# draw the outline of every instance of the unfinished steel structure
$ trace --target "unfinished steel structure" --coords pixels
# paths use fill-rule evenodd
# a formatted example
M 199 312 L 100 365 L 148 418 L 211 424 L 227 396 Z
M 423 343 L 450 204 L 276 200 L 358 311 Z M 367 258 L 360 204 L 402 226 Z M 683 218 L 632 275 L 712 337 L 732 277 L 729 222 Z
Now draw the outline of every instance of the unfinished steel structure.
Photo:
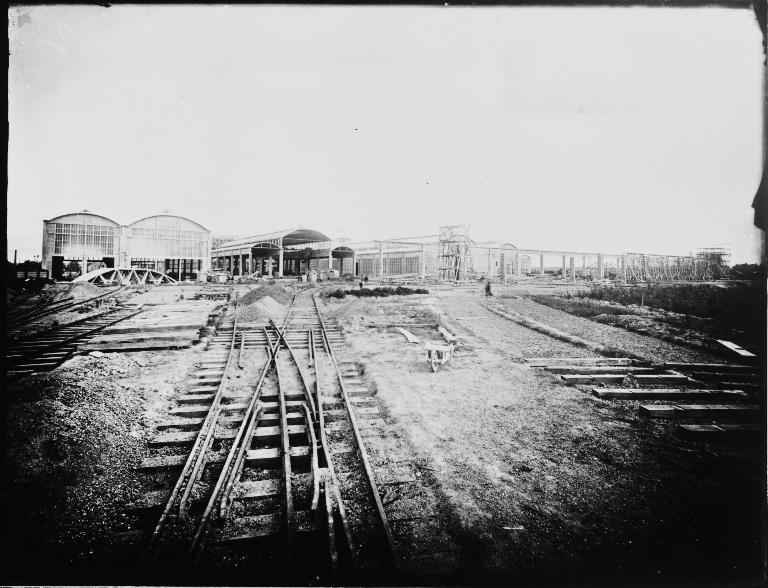
M 501 240 L 476 242 L 469 235 L 469 225 L 447 225 L 441 227 L 439 234 L 351 243 L 346 239 L 332 239 L 315 230 L 300 228 L 234 240 L 217 246 L 212 253 L 214 267 L 230 271 L 235 276 L 248 275 L 256 271 L 266 276 L 282 276 L 301 275 L 315 269 L 324 277 L 332 269 L 342 276 L 369 276 L 380 280 L 401 281 L 419 280 L 462 281 L 484 278 L 503 281 L 530 278 L 557 278 L 574 282 L 578 279 L 591 281 L 612 280 L 627 282 L 714 280 L 729 277 L 728 253 L 722 248 L 701 249 L 694 255 L 678 256 L 636 253 L 610 253 L 523 248 Z
M 177 284 L 178 281 L 163 273 L 151 269 L 130 267 L 128 268 L 101 268 L 87 273 L 74 279 L 73 282 L 87 282 L 98 285 L 133 285 L 152 284 L 156 285 L 165 284 Z
M 679 256 L 636 253 L 628 253 L 622 256 L 623 266 L 623 280 L 630 282 L 691 281 L 707 281 L 728 278 L 730 271 L 728 264 L 729 254 L 722 248 L 705 248 L 697 251 L 693 256 Z
M 461 281 L 474 278 L 472 252 L 473 241 L 469 236 L 469 225 L 445 225 L 440 227 L 439 244 L 440 249 L 438 278 L 442 281 Z

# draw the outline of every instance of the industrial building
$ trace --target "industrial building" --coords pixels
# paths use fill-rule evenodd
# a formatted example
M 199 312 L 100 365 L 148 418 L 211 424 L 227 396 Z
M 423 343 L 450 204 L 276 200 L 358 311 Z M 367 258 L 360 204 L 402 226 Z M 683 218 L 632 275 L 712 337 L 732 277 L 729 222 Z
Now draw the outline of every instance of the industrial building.
M 122 225 L 106 217 L 86 211 L 62 215 L 43 222 L 42 260 L 43 268 L 49 270 L 51 278 L 58 280 L 73 279 L 87 272 L 106 267 L 133 267 L 157 270 L 179 280 L 203 279 L 210 269 L 210 231 L 198 223 L 183 217 L 164 213 L 143 218 L 128 225 Z
M 355 251 L 355 271 L 357 275 L 379 276 L 379 267 L 383 267 L 383 277 L 413 276 L 422 278 L 439 276 L 441 269 L 446 269 L 446 257 L 438 235 L 410 237 L 377 241 L 350 243 L 349 247 Z M 475 277 L 503 278 L 514 273 L 517 248 L 513 245 L 499 241 L 477 242 L 468 246 L 468 264 Z
M 316 230 L 299 227 L 270 233 L 241 238 L 220 245 L 212 251 L 213 268 L 229 272 L 234 276 L 257 274 L 264 276 L 297 276 L 315 270 L 322 274 L 328 272 L 329 268 L 337 270 L 341 275 L 353 273 L 354 250 L 341 244 L 346 240 L 333 240 Z

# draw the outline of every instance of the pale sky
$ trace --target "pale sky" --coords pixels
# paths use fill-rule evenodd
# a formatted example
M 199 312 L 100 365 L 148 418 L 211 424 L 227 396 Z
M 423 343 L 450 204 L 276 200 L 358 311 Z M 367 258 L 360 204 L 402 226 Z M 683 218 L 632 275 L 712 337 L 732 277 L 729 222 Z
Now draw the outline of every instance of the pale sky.
M 85 208 L 124 224 L 166 209 L 199 222 L 216 234 L 252 235 L 302 225 L 339 237 L 364 240 L 437 233 L 440 224 L 470 224 L 476 241 L 500 239 L 522 247 L 588 251 L 686 254 L 702 246 L 729 245 L 734 263 L 759 260 L 759 232 L 753 227 L 751 203 L 761 176 L 762 35 L 750 9 L 361 7 L 209 6 L 41 6 L 10 9 L 8 240 L 9 259 L 18 248 L 21 261 L 41 252 L 42 220 Z

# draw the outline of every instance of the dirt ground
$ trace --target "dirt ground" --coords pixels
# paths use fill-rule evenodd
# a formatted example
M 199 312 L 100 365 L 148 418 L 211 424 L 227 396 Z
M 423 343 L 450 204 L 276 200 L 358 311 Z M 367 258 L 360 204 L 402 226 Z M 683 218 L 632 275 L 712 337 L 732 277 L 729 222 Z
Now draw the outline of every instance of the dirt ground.
M 185 385 L 186 376 L 200 352 L 196 349 L 77 356 L 53 371 L 6 384 L 3 495 L 4 545 L 4 577 L 11 585 L 30 581 L 50 583 L 118 583 L 129 575 L 120 557 L 130 545 L 132 528 L 124 510 L 125 504 L 139 497 L 143 489 L 134 469 L 147 453 L 146 442 L 154 433 L 153 425 L 166 416 L 170 399 L 178 388 Z
M 761 572 L 761 484 L 735 477 L 715 462 L 705 446 L 681 441 L 672 435 L 671 425 L 640 419 L 635 402 L 599 400 L 519 362 L 521 357 L 588 356 L 595 354 L 515 324 L 480 307 L 480 293 L 470 290 L 461 293 L 441 292 L 433 296 L 346 303 L 326 302 L 327 309 L 344 326 L 351 355 L 358 356 L 377 392 L 377 398 L 414 448 L 415 457 L 435 478 L 442 524 L 454 549 L 435 545 L 436 551 L 451 554 L 452 580 L 461 583 L 506 582 L 661 583 L 747 582 Z M 554 327 L 655 360 L 713 361 L 707 354 L 571 316 L 526 300 L 506 299 L 499 302 Z M 376 316 L 432 318 L 450 326 L 460 342 L 452 364 L 433 374 L 426 362 L 422 345 L 410 344 L 394 329 L 373 329 L 362 325 Z M 441 341 L 435 329 L 411 328 L 423 340 Z
M 521 362 L 526 357 L 595 357 L 595 353 L 513 323 L 481 307 L 481 290 L 435 288 L 430 295 L 322 302 L 323 314 L 343 326 L 347 347 L 343 358 L 361 364 L 388 427 L 381 433 L 368 431 L 365 439 L 380 480 L 385 468 L 404 467 L 418 479 L 411 493 L 387 487 L 384 499 L 410 584 L 665 584 L 751 584 L 761 574 L 762 480 L 764 471 L 747 476 L 726 467 L 704 445 L 681 441 L 672 434 L 672 424 L 640 419 L 635 401 L 601 401 Z M 7 383 L 4 474 L 4 568 L 8 583 L 130 583 L 127 571 L 135 558 L 135 529 L 122 508 L 145 489 L 133 469 L 145 455 L 154 424 L 165 417 L 172 396 L 185 388 L 200 352 L 200 346 L 186 350 L 78 356 L 53 371 Z M 654 360 L 720 361 L 703 352 L 573 316 L 522 298 L 497 298 L 494 303 L 575 335 Z M 370 321 L 439 322 L 460 338 L 453 362 L 433 374 L 425 359 L 423 341 L 443 342 L 436 328 L 410 328 L 423 342 L 409 345 L 395 329 L 366 327 Z M 194 288 L 153 288 L 131 301 L 152 304 L 194 294 Z M 253 319 L 268 315 L 275 299 L 263 297 Z

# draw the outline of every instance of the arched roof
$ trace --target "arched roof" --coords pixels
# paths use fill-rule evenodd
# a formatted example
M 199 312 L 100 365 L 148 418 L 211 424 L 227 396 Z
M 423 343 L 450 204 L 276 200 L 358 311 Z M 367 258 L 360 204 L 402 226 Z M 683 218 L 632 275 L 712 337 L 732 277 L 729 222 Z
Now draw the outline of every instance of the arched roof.
M 196 226 L 202 231 L 209 232 L 207 228 L 196 222 L 188 218 L 176 215 L 168 214 L 158 214 L 142 218 L 128 225 L 130 227 L 138 227 L 149 223 L 146 221 L 151 221 L 153 219 L 169 218 L 172 219 L 179 219 Z
M 217 251 L 251 247 L 257 244 L 261 244 L 281 241 L 284 248 L 300 245 L 321 242 L 331 242 L 330 238 L 319 231 L 302 227 L 295 228 L 269 233 L 240 238 L 222 244 L 214 250 Z
M 112 226 L 121 226 L 117 222 L 101 215 L 95 214 L 86 210 L 69 213 L 58 216 L 44 222 L 52 223 L 55 222 L 69 222 L 73 224 L 76 222 L 80 222 L 75 219 L 69 220 L 68 217 L 88 217 L 105 221 Z M 97 222 L 92 224 L 98 224 Z
M 330 241 L 330 238 L 318 231 L 309 229 L 299 228 L 286 232 L 282 237 L 284 246 L 298 245 L 306 243 Z

